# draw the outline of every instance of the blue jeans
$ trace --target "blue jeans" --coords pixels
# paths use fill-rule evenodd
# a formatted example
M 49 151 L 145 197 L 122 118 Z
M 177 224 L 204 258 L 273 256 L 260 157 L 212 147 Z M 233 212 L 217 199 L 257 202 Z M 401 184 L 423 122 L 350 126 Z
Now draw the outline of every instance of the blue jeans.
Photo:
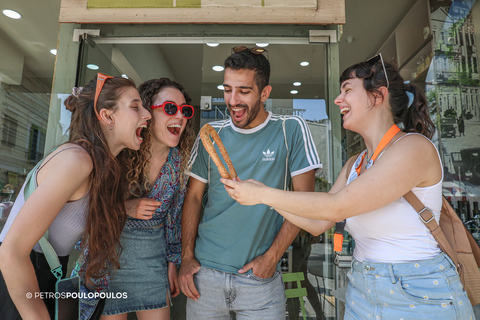
M 345 315 L 344 319 L 429 319 L 462 320 L 475 319 L 473 314 L 472 307 L 463 288 L 459 277 L 448 256 L 443 253 L 435 258 L 405 263 L 378 263 L 366 261 L 361 262 L 353 260 L 351 269 L 348 274 L 349 282 L 346 298 Z
M 194 275 L 194 282 L 196 287 L 200 294 L 200 298 L 196 301 L 187 298 L 187 319 L 195 320 L 214 319 L 231 319 L 232 314 L 236 314 L 236 320 L 254 319 L 263 320 L 278 320 L 285 319 L 286 313 L 285 306 L 286 302 L 285 291 L 281 273 L 277 271 L 271 278 L 264 279 L 256 277 L 252 274 L 232 274 L 219 271 L 204 267 L 201 267 L 198 272 Z

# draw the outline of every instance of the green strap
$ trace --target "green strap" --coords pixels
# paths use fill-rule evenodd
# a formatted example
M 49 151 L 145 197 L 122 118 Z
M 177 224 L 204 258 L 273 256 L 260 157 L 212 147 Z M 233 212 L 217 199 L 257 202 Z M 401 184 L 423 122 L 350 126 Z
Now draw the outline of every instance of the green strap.
M 52 273 L 58 280 L 62 278 L 62 268 L 56 252 L 48 241 L 48 229 L 46 232 L 38 242 L 43 252 L 48 263 Z M 36 182 L 35 184 L 34 174 L 38 169 L 43 161 L 43 158 L 29 173 L 27 176 L 25 185 L 24 190 L 24 196 L 25 202 L 36 188 Z
M 62 279 L 63 276 L 62 267 L 55 251 L 47 239 L 48 235 L 48 229 L 46 233 L 46 234 L 43 235 L 38 242 L 43 252 L 48 263 L 52 273 L 57 279 L 58 280 Z
M 38 169 L 43 161 L 42 159 L 30 172 L 29 172 L 27 176 L 25 185 L 24 190 L 24 195 L 25 203 L 26 201 L 36 188 L 35 179 L 33 179 L 34 174 Z

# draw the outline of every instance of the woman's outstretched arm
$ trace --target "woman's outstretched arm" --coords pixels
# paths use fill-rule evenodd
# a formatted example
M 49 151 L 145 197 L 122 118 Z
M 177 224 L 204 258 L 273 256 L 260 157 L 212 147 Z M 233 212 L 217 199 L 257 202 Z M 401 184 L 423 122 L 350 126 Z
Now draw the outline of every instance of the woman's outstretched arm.
M 348 185 L 334 193 L 323 193 L 289 192 L 268 187 L 253 180 L 237 181 L 222 179 L 230 196 L 243 205 L 265 204 L 298 216 L 306 218 L 338 222 L 350 217 L 375 210 L 384 206 L 403 196 L 407 192 L 416 186 L 424 187 L 436 184 L 441 180 L 442 170 L 436 150 L 432 144 L 424 137 L 417 135 L 411 135 L 402 139 L 390 147 L 375 163 L 372 167 Z M 344 168 L 340 176 L 345 175 Z

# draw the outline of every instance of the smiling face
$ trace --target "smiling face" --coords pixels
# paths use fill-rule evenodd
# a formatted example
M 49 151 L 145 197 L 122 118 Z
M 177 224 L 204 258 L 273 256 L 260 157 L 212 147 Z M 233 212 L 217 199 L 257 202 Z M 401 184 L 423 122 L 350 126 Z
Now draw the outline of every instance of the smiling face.
M 142 130 L 147 127 L 147 120 L 151 118 L 150 113 L 143 106 L 137 90 L 132 87 L 127 87 L 121 94 L 117 102 L 117 107 L 112 111 L 105 111 L 107 112 L 112 123 L 111 130 L 105 130 L 110 147 L 113 154 L 116 155 L 125 148 L 136 150 L 138 150 L 143 140 L 140 135 Z
M 158 146 L 176 147 L 179 143 L 181 135 L 186 127 L 187 119 L 182 114 L 180 109 L 178 109 L 176 114 L 172 116 L 167 115 L 162 108 L 156 108 L 152 110 L 155 121 L 153 132 L 153 147 Z M 166 101 L 172 102 L 180 106 L 185 105 L 186 101 L 184 96 L 180 90 L 172 87 L 165 87 L 153 98 L 153 105 L 160 105 Z
M 363 80 L 359 78 L 355 78 L 351 79 L 348 79 L 343 82 L 341 86 L 341 94 L 335 99 L 334 103 L 338 105 L 343 116 L 343 124 L 344 128 L 357 132 L 354 128 L 363 118 L 371 109 L 373 105 L 373 100 L 371 96 L 369 96 L 363 85 Z
M 237 127 L 247 129 L 253 128 L 264 122 L 268 115 L 263 106 L 263 102 L 267 100 L 271 90 L 271 86 L 267 86 L 260 92 L 255 80 L 255 70 L 246 69 L 235 70 L 227 67 L 224 74 L 224 97 L 230 113 L 233 124 Z

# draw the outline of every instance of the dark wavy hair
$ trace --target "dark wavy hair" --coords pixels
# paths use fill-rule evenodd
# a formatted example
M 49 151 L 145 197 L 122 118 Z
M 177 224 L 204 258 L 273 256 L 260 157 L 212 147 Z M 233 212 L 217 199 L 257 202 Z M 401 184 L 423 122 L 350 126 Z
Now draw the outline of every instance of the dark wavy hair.
M 404 83 L 404 80 L 399 73 L 396 67 L 388 63 L 385 63 L 386 76 L 381 61 L 379 58 L 378 61 L 374 63 L 363 62 L 353 65 L 345 70 L 342 74 L 340 78 L 341 83 L 349 79 L 358 78 L 363 80 L 364 87 L 367 92 L 372 95 L 378 95 L 383 99 L 383 95 L 378 89 L 383 86 L 387 87 L 386 77 L 388 75 L 388 80 L 389 102 L 395 124 L 403 123 L 405 132 L 414 132 L 419 133 L 431 139 L 435 131 L 435 126 L 430 117 L 426 97 L 422 90 L 410 83 Z M 410 91 L 414 96 L 413 104 L 408 108 L 409 99 L 407 95 L 406 91 Z
M 153 115 L 148 124 L 147 129 L 142 131 L 143 142 L 139 151 L 128 150 L 127 173 L 128 188 L 130 192 L 129 197 L 138 197 L 145 196 L 150 189 L 148 182 L 148 173 L 150 168 L 149 161 L 151 154 L 152 137 L 155 123 Z M 151 108 L 156 95 L 166 88 L 174 88 L 179 90 L 183 95 L 187 104 L 190 104 L 192 99 L 183 86 L 177 82 L 167 78 L 161 78 L 159 79 L 152 79 L 145 82 L 138 87 L 142 102 L 144 107 L 151 112 Z M 185 182 L 185 171 L 188 170 L 187 165 L 195 137 L 193 126 L 193 118 L 189 118 L 187 122 L 186 126 L 180 138 L 179 145 L 179 149 L 181 161 L 180 172 L 180 181 Z
M 94 110 L 94 99 L 96 87 L 96 77 L 88 83 L 77 97 L 72 95 L 65 100 L 65 107 L 72 112 L 69 142 L 82 146 L 89 154 L 93 162 L 93 169 L 90 175 L 91 186 L 89 193 L 89 206 L 84 235 L 82 239 L 83 251 L 88 247 L 88 254 L 85 258 L 87 263 L 84 276 L 87 286 L 91 287 L 95 286 L 91 279 L 101 277 L 105 272 L 108 264 L 118 268 L 121 249 L 119 240 L 126 218 L 126 213 L 124 205 L 125 155 L 123 150 L 116 158 L 110 150 Z M 97 111 L 103 109 L 116 110 L 117 102 L 127 88 L 137 88 L 132 80 L 119 77 L 106 79 L 97 102 Z
M 242 70 L 240 69 L 255 70 L 255 81 L 258 87 L 260 92 L 269 84 L 270 72 L 270 64 L 267 58 L 262 54 L 253 54 L 249 49 L 236 53 L 231 54 L 224 62 L 225 69 L 230 68 L 234 70 Z

